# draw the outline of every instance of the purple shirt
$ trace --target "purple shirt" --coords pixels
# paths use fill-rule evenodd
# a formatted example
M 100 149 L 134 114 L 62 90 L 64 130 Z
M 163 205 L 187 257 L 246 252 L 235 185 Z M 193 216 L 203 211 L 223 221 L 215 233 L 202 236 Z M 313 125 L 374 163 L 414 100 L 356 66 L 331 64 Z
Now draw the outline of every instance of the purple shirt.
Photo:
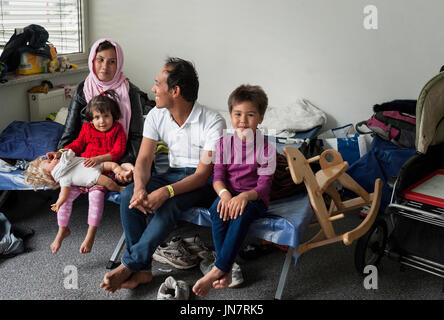
M 230 192 L 243 192 L 252 190 L 256 191 L 260 200 L 262 200 L 268 208 L 272 181 L 276 166 L 276 149 L 258 130 L 255 139 L 246 142 L 239 139 L 236 134 L 222 137 L 216 145 L 216 159 L 214 167 L 214 173 L 213 182 L 218 181 L 222 181 Z

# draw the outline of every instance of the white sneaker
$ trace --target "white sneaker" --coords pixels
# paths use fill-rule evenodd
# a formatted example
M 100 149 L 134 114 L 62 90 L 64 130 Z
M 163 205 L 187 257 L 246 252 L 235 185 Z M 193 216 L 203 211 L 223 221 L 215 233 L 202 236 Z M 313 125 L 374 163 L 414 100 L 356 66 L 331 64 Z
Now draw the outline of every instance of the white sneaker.
M 156 250 L 153 255 L 153 259 L 161 263 L 169 264 L 179 269 L 189 269 L 194 267 L 198 264 L 196 255 L 192 255 L 185 247 L 182 238 L 176 237 L 169 242 L 165 244 L 161 244 Z
M 165 281 L 165 282 L 161 284 L 158 291 L 157 300 L 188 300 L 190 293 L 190 289 L 187 283 L 181 280 L 176 280 L 170 275 Z
M 236 262 L 234 262 L 232 268 L 232 278 L 231 283 L 227 286 L 230 288 L 237 288 L 241 286 L 243 284 L 244 280 L 241 268 L 240 267 Z M 214 267 L 214 260 L 202 260 L 200 264 L 200 269 L 204 276 L 205 275 L 212 270 L 211 269 Z

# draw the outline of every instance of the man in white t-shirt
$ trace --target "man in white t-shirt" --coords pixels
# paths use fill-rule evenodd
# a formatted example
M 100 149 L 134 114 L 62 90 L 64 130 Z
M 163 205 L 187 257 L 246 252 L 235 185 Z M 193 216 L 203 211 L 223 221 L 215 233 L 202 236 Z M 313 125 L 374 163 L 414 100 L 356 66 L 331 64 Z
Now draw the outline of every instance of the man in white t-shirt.
M 122 264 L 106 274 L 100 286 L 107 291 L 112 293 L 121 288 L 134 288 L 140 284 L 147 283 L 152 280 L 151 266 L 153 253 L 174 229 L 177 221 L 186 210 L 216 196 L 211 185 L 212 165 L 212 153 L 218 140 L 226 127 L 225 121 L 220 114 L 205 107 L 196 102 L 199 84 L 198 77 L 193 65 L 189 62 L 178 58 L 169 58 L 157 76 L 152 91 L 155 95 L 156 107 L 149 112 L 145 120 L 143 138 L 134 170 L 134 183 L 129 185 L 121 194 L 120 213 L 126 241 L 126 250 L 121 260 Z M 169 147 L 169 170 L 165 173 L 151 177 L 151 169 L 158 141 L 164 141 Z M 152 218 L 148 224 L 145 217 L 152 214 Z

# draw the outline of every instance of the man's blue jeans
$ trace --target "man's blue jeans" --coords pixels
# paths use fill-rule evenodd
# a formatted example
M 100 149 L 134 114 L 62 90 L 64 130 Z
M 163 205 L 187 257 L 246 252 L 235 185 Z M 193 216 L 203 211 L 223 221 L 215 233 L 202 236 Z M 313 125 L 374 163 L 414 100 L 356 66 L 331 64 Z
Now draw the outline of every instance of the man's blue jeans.
M 212 177 L 205 186 L 190 192 L 178 195 L 168 199 L 161 207 L 153 211 L 150 222 L 147 222 L 147 215 L 135 208 L 129 209 L 129 204 L 134 192 L 134 184 L 129 184 L 121 194 L 120 212 L 122 224 L 125 234 L 126 246 L 126 250 L 121 259 L 122 264 L 128 269 L 132 271 L 151 271 L 152 256 L 158 246 L 167 239 L 168 235 L 174 230 L 177 222 L 185 211 L 194 206 L 201 206 L 210 199 L 214 199 L 216 195 L 211 185 Z M 148 194 L 161 187 L 177 182 L 194 173 L 196 168 L 169 168 L 165 173 L 158 175 L 152 176 L 146 187 Z
M 217 212 L 217 206 L 220 200 L 219 196 L 213 203 L 209 210 L 211 215 L 212 225 L 212 233 L 216 254 L 216 259 L 215 266 L 226 273 L 230 272 L 238 252 L 247 235 L 250 226 L 253 221 L 266 215 L 267 209 L 262 200 L 249 201 L 242 214 L 235 219 L 224 221 L 220 218 L 220 213 Z

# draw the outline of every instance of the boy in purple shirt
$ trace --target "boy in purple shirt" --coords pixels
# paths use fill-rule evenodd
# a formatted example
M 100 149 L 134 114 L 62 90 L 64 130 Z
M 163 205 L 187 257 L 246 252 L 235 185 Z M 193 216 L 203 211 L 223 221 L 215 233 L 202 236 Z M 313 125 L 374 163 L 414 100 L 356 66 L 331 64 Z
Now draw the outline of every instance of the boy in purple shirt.
M 232 135 L 225 135 L 218 142 L 216 146 L 216 158 L 214 168 L 213 187 L 219 197 L 215 201 L 209 210 L 211 214 L 213 239 L 216 253 L 216 260 L 213 269 L 195 283 L 193 291 L 196 295 L 205 296 L 211 288 L 220 289 L 227 288 L 231 281 L 231 270 L 236 256 L 248 232 L 249 227 L 254 220 L 265 216 L 269 202 L 270 191 L 276 164 L 276 151 L 273 145 L 265 138 L 257 127 L 263 120 L 268 103 L 267 96 L 260 86 L 242 85 L 231 93 L 228 101 L 231 123 L 236 132 Z

